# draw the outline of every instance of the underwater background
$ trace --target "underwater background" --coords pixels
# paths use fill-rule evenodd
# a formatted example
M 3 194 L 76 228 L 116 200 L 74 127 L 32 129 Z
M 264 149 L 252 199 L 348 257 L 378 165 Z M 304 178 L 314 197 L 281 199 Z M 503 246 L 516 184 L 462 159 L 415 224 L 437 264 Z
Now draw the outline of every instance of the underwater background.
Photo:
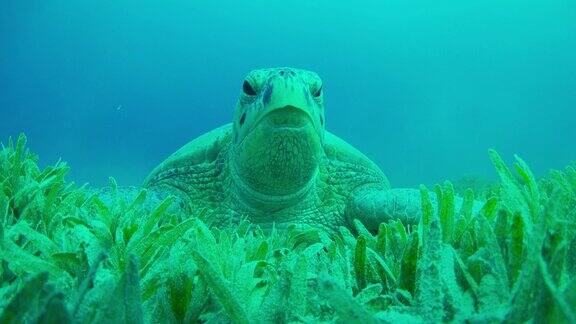
M 576 112 L 576 1 L 570 1 L 298 1 L 76 1 L 0 0 L 0 295 L 0 323 L 576 323 Z M 342 205 L 336 189 L 349 178 L 336 172 L 314 201 L 304 200 L 294 223 L 268 232 L 259 225 L 274 224 L 282 212 L 253 205 L 254 214 L 244 215 L 241 200 L 227 199 L 221 206 L 209 198 L 189 205 L 159 191 L 124 186 L 140 184 L 153 167 L 191 139 L 230 121 L 243 79 L 250 70 L 274 66 L 292 66 L 317 71 L 324 80 L 327 128 L 373 159 L 389 177 L 394 188 L 408 186 L 414 189 L 356 195 L 353 204 Z M 378 208 L 379 200 L 394 192 L 405 193 L 406 209 L 399 198 Z M 372 197 L 373 208 L 355 218 L 357 198 L 368 206 Z M 391 210 L 399 216 L 379 222 L 374 218 Z M 308 209 L 320 217 L 307 226 Z M 206 189 L 207 197 L 221 194 L 218 187 Z M 327 222 L 336 224 L 335 234 L 324 231 Z
M 189 140 L 230 121 L 244 75 L 256 67 L 291 66 L 314 70 L 324 79 L 328 129 L 362 151 L 382 168 L 395 187 L 434 183 L 470 175 L 491 178 L 496 176 L 488 157 L 488 148 L 494 148 L 507 159 L 516 153 L 526 160 L 538 176 L 553 168 L 561 168 L 576 158 L 574 143 L 576 136 L 576 1 L 558 0 L 438 1 L 260 1 L 38 1 L 1 0 L 0 5 L 0 142 L 25 132 L 31 150 L 39 155 L 41 165 L 53 164 L 60 158 L 71 165 L 69 180 L 101 186 L 113 175 L 121 185 L 139 185 L 153 167 Z

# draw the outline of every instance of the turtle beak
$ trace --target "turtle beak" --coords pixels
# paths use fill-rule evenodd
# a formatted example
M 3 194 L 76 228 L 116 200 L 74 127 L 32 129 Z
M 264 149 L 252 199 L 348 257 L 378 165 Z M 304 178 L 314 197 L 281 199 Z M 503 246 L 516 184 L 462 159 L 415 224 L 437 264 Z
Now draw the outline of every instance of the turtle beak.
M 308 123 L 314 124 L 314 117 L 315 104 L 308 89 L 298 80 L 292 77 L 278 76 L 269 80 L 263 91 L 262 99 L 263 115 L 274 126 L 299 128 Z
M 267 121 L 272 125 L 276 127 L 297 128 L 303 127 L 308 123 L 312 122 L 309 114 L 305 110 L 291 105 L 287 105 L 287 106 L 276 108 L 272 110 L 266 114 Z

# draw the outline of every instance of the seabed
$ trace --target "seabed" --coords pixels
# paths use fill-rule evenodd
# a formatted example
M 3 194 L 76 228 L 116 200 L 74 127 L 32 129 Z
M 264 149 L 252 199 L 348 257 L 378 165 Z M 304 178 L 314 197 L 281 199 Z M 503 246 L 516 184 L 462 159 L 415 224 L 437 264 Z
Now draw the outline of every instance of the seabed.
M 26 149 L 26 137 L 22 134 L 14 144 L 11 140 L 0 152 L 0 323 L 101 323 L 106 322 L 143 323 L 169 323 L 340 322 L 344 323 L 403 322 L 517 322 L 576 323 L 576 170 L 574 164 L 537 180 L 525 162 L 517 157 L 513 167 L 507 166 L 495 151 L 490 151 L 490 157 L 500 180 L 493 186 L 458 190 L 448 181 L 430 190 L 421 186 L 423 216 L 418 226 L 408 227 L 397 221 L 381 224 L 377 233 L 371 233 L 359 222 L 355 222 L 353 231 L 342 227 L 338 235 L 330 235 L 314 228 L 292 228 L 267 234 L 245 220 L 234 228 L 212 228 L 206 209 L 189 216 L 172 211 L 170 196 L 151 210 L 144 208 L 147 193 L 144 189 L 134 198 L 125 197 L 112 177 L 110 183 L 111 199 L 103 199 L 96 190 L 65 181 L 69 169 L 64 162 L 40 170 L 37 164 L 38 158 Z M 473 199 L 485 202 L 480 213 L 472 214 Z M 457 194 L 464 197 L 462 208 L 455 210 L 454 198 Z M 433 191 L 438 197 L 438 206 L 433 206 L 429 198 Z

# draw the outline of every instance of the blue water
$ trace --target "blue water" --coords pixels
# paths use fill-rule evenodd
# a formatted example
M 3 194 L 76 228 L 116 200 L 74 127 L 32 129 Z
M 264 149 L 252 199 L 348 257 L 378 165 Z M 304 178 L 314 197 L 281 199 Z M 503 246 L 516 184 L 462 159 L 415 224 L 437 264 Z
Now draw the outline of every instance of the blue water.
M 394 186 L 411 186 L 471 175 L 490 177 L 494 175 L 486 149 L 495 148 L 509 161 L 515 153 L 523 157 L 540 176 L 551 168 L 562 168 L 576 157 L 576 1 L 543 0 L 435 1 L 412 0 L 372 1 L 205 1 L 183 0 L 161 1 L 123 1 L 1 0 L 0 5 L 0 140 L 26 132 L 31 149 L 39 155 L 43 164 L 50 164 L 61 158 L 72 166 L 70 180 L 102 186 L 111 174 L 123 185 L 139 184 L 156 164 L 189 140 L 230 120 L 243 77 L 250 69 L 274 66 L 292 66 L 315 70 L 324 80 L 327 128 L 360 149 L 383 169 Z

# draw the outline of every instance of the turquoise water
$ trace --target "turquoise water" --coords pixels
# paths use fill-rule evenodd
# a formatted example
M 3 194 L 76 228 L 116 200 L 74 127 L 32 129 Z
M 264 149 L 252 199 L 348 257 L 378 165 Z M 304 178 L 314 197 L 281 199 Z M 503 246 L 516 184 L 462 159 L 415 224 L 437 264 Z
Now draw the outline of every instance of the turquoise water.
M 518 153 L 541 175 L 551 168 L 561 168 L 576 158 L 576 59 L 576 1 L 354 1 L 148 1 L 31 1 L 4 0 L 0 4 L 0 140 L 26 132 L 32 150 L 40 155 L 42 164 L 50 164 L 61 158 L 72 166 L 70 179 L 102 186 L 111 174 L 123 185 L 139 184 L 153 167 L 190 139 L 230 121 L 243 76 L 252 69 L 273 66 L 294 66 L 316 71 L 324 80 L 327 128 L 360 149 L 383 169 L 394 186 L 411 186 L 471 175 L 492 177 L 494 172 L 487 155 L 487 148 L 495 148 L 506 158 Z

